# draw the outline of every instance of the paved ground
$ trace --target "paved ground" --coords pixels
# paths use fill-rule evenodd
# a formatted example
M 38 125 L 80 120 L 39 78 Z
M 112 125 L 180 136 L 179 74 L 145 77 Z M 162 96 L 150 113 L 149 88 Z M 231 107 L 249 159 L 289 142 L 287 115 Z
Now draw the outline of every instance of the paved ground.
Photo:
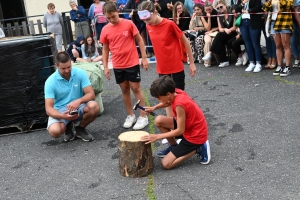
M 206 166 L 199 164 L 196 155 L 174 170 L 165 170 L 161 167 L 159 157 L 154 159 L 154 169 L 152 176 L 141 178 L 125 178 L 120 175 L 118 165 L 117 140 L 118 135 L 126 130 L 121 127 L 126 116 L 119 88 L 113 80 L 106 82 L 103 97 L 105 111 L 88 129 L 95 137 L 95 141 L 87 144 L 78 139 L 69 143 L 63 143 L 62 139 L 54 140 L 44 131 L 38 131 L 27 134 L 20 134 L 0 137 L 0 183 L 1 199 L 130 199 L 186 200 L 191 199 L 230 199 L 300 199 L 299 144 L 299 129 L 300 69 L 293 69 L 291 76 L 283 78 L 272 76 L 271 70 L 264 70 L 259 73 L 245 73 L 243 67 L 230 66 L 222 69 L 215 67 L 205 68 L 197 64 L 198 70 L 197 75 L 193 78 L 186 76 L 186 90 L 194 99 L 204 111 L 209 127 L 209 138 L 211 143 L 212 159 L 211 164 Z M 149 95 L 149 86 L 157 76 L 153 64 L 148 72 L 142 72 L 142 86 L 147 100 L 151 105 L 158 102 Z M 155 152 L 166 147 L 158 142 L 155 145 Z M 149 127 L 144 130 L 149 132 Z

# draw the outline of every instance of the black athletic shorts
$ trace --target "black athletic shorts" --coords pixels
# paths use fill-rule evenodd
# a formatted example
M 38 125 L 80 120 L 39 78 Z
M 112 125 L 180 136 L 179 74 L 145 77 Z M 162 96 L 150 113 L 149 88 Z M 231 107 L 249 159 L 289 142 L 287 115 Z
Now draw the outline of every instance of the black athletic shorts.
M 178 88 L 182 90 L 186 89 L 185 88 L 185 75 L 184 70 L 182 71 L 177 73 L 169 74 L 159 74 L 159 77 L 166 75 L 170 76 L 172 78 L 176 85 L 176 88 Z
M 118 84 L 119 84 L 127 80 L 131 82 L 139 82 L 141 81 L 140 72 L 140 65 L 137 65 L 129 68 L 119 69 L 113 69 L 114 71 L 116 82 Z
M 202 144 L 194 144 L 189 142 L 183 137 L 181 141 L 177 146 L 173 147 L 171 151 L 175 156 L 177 158 L 181 157 L 188 154 L 189 153 L 197 149 L 198 147 L 204 145 Z

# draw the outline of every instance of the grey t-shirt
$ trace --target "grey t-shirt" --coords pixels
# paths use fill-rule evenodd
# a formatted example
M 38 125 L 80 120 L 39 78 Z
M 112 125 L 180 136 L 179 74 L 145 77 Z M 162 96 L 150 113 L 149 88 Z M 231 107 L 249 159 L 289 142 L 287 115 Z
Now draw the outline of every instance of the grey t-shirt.
M 62 34 L 62 24 L 63 22 L 61 14 L 58 12 L 56 10 L 54 14 L 45 13 L 43 21 L 43 25 L 46 29 L 48 33 L 49 32 L 56 34 Z

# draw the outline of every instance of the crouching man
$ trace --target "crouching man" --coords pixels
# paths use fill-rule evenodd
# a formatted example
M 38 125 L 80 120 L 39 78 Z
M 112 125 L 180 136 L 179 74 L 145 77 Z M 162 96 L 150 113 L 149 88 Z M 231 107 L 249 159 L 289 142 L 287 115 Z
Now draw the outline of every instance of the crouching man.
M 49 116 L 47 129 L 50 135 L 54 138 L 59 138 L 65 132 L 64 139 L 66 141 L 72 141 L 76 137 L 80 138 L 84 141 L 91 141 L 95 138 L 86 131 L 86 126 L 96 119 L 99 113 L 99 106 L 97 102 L 95 102 L 95 95 L 89 79 L 84 70 L 71 66 L 71 60 L 69 56 L 66 52 L 61 52 L 56 55 L 56 61 L 55 65 L 57 69 L 46 81 L 44 89 L 45 97 L 45 106 L 47 115 Z M 79 122 L 78 126 L 74 127 L 74 122 Z

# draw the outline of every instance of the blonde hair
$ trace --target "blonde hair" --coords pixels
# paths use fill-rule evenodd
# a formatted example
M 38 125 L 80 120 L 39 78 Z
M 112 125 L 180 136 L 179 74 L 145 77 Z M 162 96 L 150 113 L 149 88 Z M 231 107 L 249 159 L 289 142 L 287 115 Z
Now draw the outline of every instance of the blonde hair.
M 146 1 L 142 2 L 138 7 L 138 10 L 141 10 L 139 11 L 144 10 L 148 10 L 150 12 L 155 12 L 153 11 L 157 10 L 155 5 L 150 1 Z

